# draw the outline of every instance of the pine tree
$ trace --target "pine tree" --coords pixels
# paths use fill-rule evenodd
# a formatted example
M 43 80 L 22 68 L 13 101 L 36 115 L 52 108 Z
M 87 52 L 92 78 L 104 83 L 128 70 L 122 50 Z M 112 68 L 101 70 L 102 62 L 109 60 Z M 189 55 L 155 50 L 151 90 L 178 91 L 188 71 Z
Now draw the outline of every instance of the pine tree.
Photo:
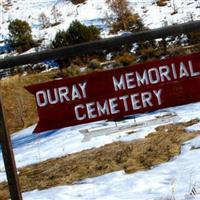
M 57 48 L 67 46 L 69 45 L 69 36 L 67 32 L 65 31 L 58 31 L 55 36 L 54 40 L 52 42 L 52 48 Z
M 8 43 L 19 52 L 23 52 L 26 51 L 31 48 L 35 46 L 36 46 L 36 42 L 33 40 L 32 35 L 31 27 L 29 25 L 26 21 L 22 21 L 22 20 L 17 19 L 12 21 L 11 21 L 8 27 L 9 31 L 9 38 Z
M 94 26 L 93 25 L 89 26 L 84 25 L 79 22 L 79 21 L 76 20 L 72 22 L 67 32 L 68 32 L 69 38 L 69 44 L 76 44 L 84 42 L 86 42 L 99 39 L 100 37 L 100 30 Z
M 82 24 L 78 21 L 76 20 L 71 23 L 67 31 L 59 31 L 56 35 L 52 43 L 52 47 L 55 48 L 62 47 L 70 45 L 82 43 L 100 39 L 100 30 L 94 26 L 87 26 Z

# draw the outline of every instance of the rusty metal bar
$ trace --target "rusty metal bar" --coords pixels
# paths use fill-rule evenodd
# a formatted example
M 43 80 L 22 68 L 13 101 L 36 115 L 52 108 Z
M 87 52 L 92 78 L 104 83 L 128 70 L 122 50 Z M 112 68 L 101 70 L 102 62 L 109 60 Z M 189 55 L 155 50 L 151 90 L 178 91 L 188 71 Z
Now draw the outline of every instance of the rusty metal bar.
M 2 100 L 0 98 L 0 140 L 4 162 L 8 183 L 9 188 L 10 196 L 12 200 L 22 200 L 22 197 L 19 183 L 16 166 L 13 152 L 12 147 L 10 136 L 9 137 L 5 121 L 4 112 L 2 104 Z
M 200 19 L 199 21 L 195 21 L 181 24 L 177 25 L 173 25 L 161 28 L 159 28 L 142 32 L 134 33 L 122 36 L 119 36 L 101 40 L 91 42 L 83 43 L 76 45 L 61 48 L 42 51 L 38 53 L 33 53 L 22 55 L 5 58 L 0 60 L 0 68 L 5 68 L 3 69 L 10 68 L 16 66 L 33 63 L 38 63 L 48 59 L 57 59 L 65 57 L 69 57 L 73 55 L 81 55 L 100 51 L 111 48 L 119 47 L 126 44 L 131 44 L 135 42 L 150 40 L 160 38 L 164 38 L 168 36 L 184 34 L 191 32 L 200 32 Z

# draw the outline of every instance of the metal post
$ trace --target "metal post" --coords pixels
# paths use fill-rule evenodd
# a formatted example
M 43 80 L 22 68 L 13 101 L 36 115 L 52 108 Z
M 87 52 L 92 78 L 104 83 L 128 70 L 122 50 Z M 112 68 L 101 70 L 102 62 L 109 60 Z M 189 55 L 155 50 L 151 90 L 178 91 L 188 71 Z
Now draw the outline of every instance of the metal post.
M 9 188 L 10 196 L 12 200 L 22 200 L 22 196 L 21 194 L 19 182 L 17 172 L 14 156 L 12 148 L 11 140 L 9 134 L 8 136 L 7 128 L 5 122 L 4 112 L 2 102 L 0 98 L 0 139 L 2 150 L 3 157 L 4 161 L 8 183 Z

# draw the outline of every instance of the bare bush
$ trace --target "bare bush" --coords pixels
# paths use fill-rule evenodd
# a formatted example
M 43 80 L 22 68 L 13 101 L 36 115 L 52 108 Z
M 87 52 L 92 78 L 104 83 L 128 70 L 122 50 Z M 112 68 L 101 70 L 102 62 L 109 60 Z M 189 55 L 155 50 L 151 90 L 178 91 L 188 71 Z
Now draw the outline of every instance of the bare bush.
M 40 14 L 38 19 L 40 23 L 42 28 L 47 28 L 51 25 L 50 24 L 49 18 L 44 14 L 46 13 L 42 13 Z
M 120 30 L 134 32 L 141 31 L 145 29 L 141 19 L 138 14 L 133 14 L 129 6 L 129 2 L 126 0 L 106 0 L 106 2 L 109 6 L 114 15 L 114 18 L 108 15 L 107 16 L 107 22 L 108 24 L 111 28 L 110 33 L 116 33 L 120 31 Z

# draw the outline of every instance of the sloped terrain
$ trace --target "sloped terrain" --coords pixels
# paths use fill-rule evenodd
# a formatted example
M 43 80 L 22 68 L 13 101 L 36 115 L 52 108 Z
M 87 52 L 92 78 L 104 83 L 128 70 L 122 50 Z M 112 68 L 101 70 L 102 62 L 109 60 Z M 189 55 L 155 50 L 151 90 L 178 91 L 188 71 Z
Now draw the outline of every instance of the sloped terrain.
M 105 121 L 50 131 L 37 135 L 32 134 L 35 124 L 12 135 L 13 148 L 19 173 L 24 200 L 31 200 L 35 199 L 42 200 L 94 200 L 119 200 L 123 199 L 128 200 L 183 200 L 200 199 L 200 155 L 200 139 L 199 135 L 200 127 L 200 102 L 177 107 L 163 109 L 147 114 L 140 114 L 119 122 Z M 34 38 L 42 40 L 41 48 L 47 48 L 58 30 L 66 30 L 71 22 L 76 19 L 87 25 L 93 24 L 102 29 L 101 37 L 110 37 L 105 19 L 107 13 L 111 14 L 104 0 L 88 0 L 84 3 L 76 5 L 66 0 L 34 0 L 30 1 L 20 0 L 2 0 L 0 10 L 1 14 L 0 37 L 0 45 L 4 46 L 5 41 L 8 37 L 8 27 L 9 21 L 18 18 L 26 21 L 31 25 Z M 153 28 L 200 19 L 200 0 L 167 0 L 165 6 L 158 6 L 154 0 L 145 0 L 141 1 L 129 0 L 134 13 L 138 13 L 147 27 Z M 20 117 L 11 125 L 10 133 L 29 126 L 37 121 L 36 111 L 33 107 L 33 98 L 29 97 L 19 88 L 23 85 L 54 79 L 56 75 L 52 72 L 49 76 L 24 76 L 21 85 L 16 85 L 15 79 L 19 79 L 19 76 L 4 80 L 1 86 L 12 91 L 10 100 L 4 88 L 3 92 L 8 106 L 12 107 L 13 112 L 9 113 L 9 119 Z M 5 200 L 8 196 L 5 171 L 1 151 L 0 153 L 0 199 Z M 38 19 L 42 12 L 46 15 L 50 24 L 44 28 Z M 21 105 L 27 106 L 27 111 L 20 110 Z M 17 100 L 17 104 L 12 104 L 13 100 Z M 23 121 L 22 115 L 28 120 Z M 2 58 L 8 54 L 2 54 Z
M 93 24 L 102 29 L 102 37 L 108 37 L 108 32 L 106 24 L 106 16 L 111 13 L 105 0 L 85 0 L 87 2 L 76 5 L 72 4 L 72 2 L 68 0 L 34 0 L 30 2 L 26 2 L 22 0 L 14 0 L 2 0 L 1 17 L 1 26 L 0 41 L 8 37 L 8 22 L 17 18 L 27 21 L 32 27 L 34 37 L 38 39 L 44 39 L 42 46 L 46 46 L 54 37 L 58 30 L 66 30 L 71 22 L 76 19 L 87 25 Z M 175 0 L 166 1 L 167 5 L 165 6 L 158 6 L 154 0 L 145 0 L 141 1 L 133 0 L 129 0 L 131 9 L 134 13 L 138 13 L 141 18 L 146 26 L 150 28 L 156 28 L 168 25 L 179 23 L 187 22 L 192 20 L 196 20 L 200 19 L 200 4 L 199 0 L 183 0 L 173 1 Z M 40 13 L 44 13 L 51 25 L 49 27 L 43 28 L 41 27 L 41 23 L 38 17 L 42 14 Z M 54 26 L 55 22 L 58 25 Z

